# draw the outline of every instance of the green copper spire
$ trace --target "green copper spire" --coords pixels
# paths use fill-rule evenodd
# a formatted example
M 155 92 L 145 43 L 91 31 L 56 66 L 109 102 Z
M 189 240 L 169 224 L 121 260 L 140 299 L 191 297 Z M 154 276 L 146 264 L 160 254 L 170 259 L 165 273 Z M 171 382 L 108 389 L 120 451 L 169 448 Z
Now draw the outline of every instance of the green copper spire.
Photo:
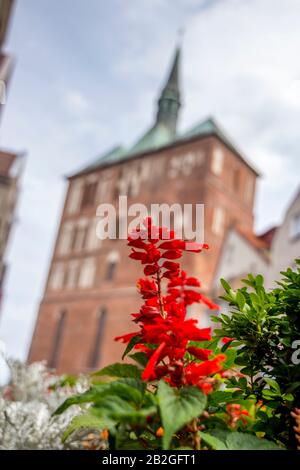
M 177 135 L 176 134 L 178 112 L 181 105 L 180 101 L 179 80 L 180 47 L 177 47 L 175 53 L 174 59 L 172 65 L 168 79 L 165 86 L 162 91 L 161 95 L 158 101 L 158 109 L 156 121 L 157 124 L 163 123 L 170 131 L 173 136 Z

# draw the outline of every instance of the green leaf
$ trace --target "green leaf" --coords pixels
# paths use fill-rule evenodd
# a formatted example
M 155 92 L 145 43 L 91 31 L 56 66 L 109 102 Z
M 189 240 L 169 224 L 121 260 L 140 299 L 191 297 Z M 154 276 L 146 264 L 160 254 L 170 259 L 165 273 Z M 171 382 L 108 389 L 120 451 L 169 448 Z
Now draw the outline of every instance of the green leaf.
M 280 396 L 281 392 L 279 384 L 273 379 L 269 378 L 264 378 L 264 381 L 269 385 L 271 389 L 275 390 Z
M 129 357 L 136 361 L 139 364 L 143 367 L 145 367 L 146 366 L 148 362 L 148 358 L 146 354 L 143 352 L 135 352 L 137 353 L 130 354 Z
M 262 391 L 262 397 L 267 400 L 272 400 L 277 398 L 278 400 L 278 393 L 275 391 L 268 389 L 266 389 Z
M 232 393 L 233 392 L 224 390 L 225 391 L 220 390 L 216 390 L 209 395 L 209 405 L 216 406 L 217 406 L 223 403 L 227 403 L 231 401 L 232 401 Z
M 283 450 L 274 443 L 268 440 L 262 439 L 250 434 L 238 432 L 229 432 L 226 440 L 226 444 L 229 450 Z
M 163 381 L 160 381 L 158 387 L 158 396 L 160 412 L 164 429 L 163 444 L 163 449 L 165 450 L 169 448 L 171 439 L 173 434 L 187 424 L 191 422 L 192 419 L 201 415 L 205 408 L 207 400 L 205 395 L 196 387 L 187 387 L 177 390 L 172 388 Z
M 221 351 L 224 352 L 229 348 L 230 348 L 233 340 L 231 341 L 229 341 L 222 345 L 224 346 L 221 347 Z
M 222 278 L 221 280 L 220 278 L 220 281 L 224 290 L 225 290 L 225 292 L 229 293 L 231 291 L 231 287 L 226 280 Z
M 122 359 L 124 359 L 127 354 L 133 349 L 135 345 L 139 343 L 141 341 L 141 337 L 137 335 L 137 336 L 132 337 L 125 349 L 125 350 L 122 356 Z
M 92 402 L 95 397 L 96 392 L 95 387 L 93 387 L 88 390 L 82 394 L 74 395 L 68 398 L 54 411 L 53 415 L 57 415 L 62 413 L 68 408 L 73 405 L 78 405 L 86 403 Z
M 95 376 L 103 376 L 118 377 L 122 377 L 141 378 L 141 371 L 137 366 L 130 364 L 115 363 L 111 365 L 107 366 L 100 370 L 93 373 L 92 375 Z
M 300 387 L 300 381 L 296 382 L 295 382 L 290 385 L 287 389 L 288 394 L 290 392 L 296 391 L 295 390 Z
M 264 282 L 264 278 L 263 276 L 259 274 L 259 275 L 256 276 L 255 281 L 257 286 L 263 286 Z
M 292 402 L 294 400 L 294 396 L 290 393 L 285 393 L 287 394 L 282 395 L 282 398 L 286 401 Z
M 236 295 L 236 299 L 238 306 L 241 311 L 243 311 L 243 309 L 245 305 L 246 301 L 245 302 L 245 298 L 241 291 L 239 290 Z
M 94 402 L 97 403 L 102 397 L 107 396 L 113 398 L 113 396 L 120 397 L 130 402 L 138 404 L 143 400 L 145 389 L 145 383 L 140 380 L 127 377 L 129 378 L 121 378 L 115 381 L 101 384 L 98 390 L 98 396 Z
M 82 394 L 72 396 L 66 399 L 54 413 L 55 414 L 60 414 L 73 405 L 80 405 L 86 403 L 91 403 L 98 404 L 104 397 L 108 396 L 112 398 L 114 396 L 121 397 L 130 402 L 138 404 L 142 401 L 145 390 L 145 383 L 140 380 L 132 378 L 123 378 L 110 382 L 106 382 L 94 385 L 88 390 Z
M 227 349 L 225 353 L 226 357 L 226 359 L 223 363 L 223 366 L 224 370 L 232 368 L 234 364 L 237 354 L 237 350 L 232 348 L 231 349 Z M 228 344 L 227 342 L 226 346 Z
M 109 418 L 114 420 L 119 423 L 130 424 L 144 424 L 147 417 L 157 413 L 157 406 L 152 402 L 145 403 L 142 407 L 138 407 L 134 404 L 124 399 L 115 395 L 114 397 L 106 396 L 99 400 L 93 409 L 94 413 L 101 418 Z
M 107 418 L 106 419 L 100 418 L 88 412 L 84 414 L 76 416 L 72 419 L 69 425 L 63 434 L 62 439 L 62 443 L 76 430 L 80 428 L 97 429 L 113 429 L 116 423 L 112 420 Z
M 199 431 L 199 434 L 203 441 L 207 444 L 214 450 L 228 450 L 225 444 L 221 440 L 216 437 L 206 433 Z

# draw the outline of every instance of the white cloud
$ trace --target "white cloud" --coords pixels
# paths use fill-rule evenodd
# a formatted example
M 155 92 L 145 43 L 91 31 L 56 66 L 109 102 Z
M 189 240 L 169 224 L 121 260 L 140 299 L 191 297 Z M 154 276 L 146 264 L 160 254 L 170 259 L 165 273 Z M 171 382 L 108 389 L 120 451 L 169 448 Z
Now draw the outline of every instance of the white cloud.
M 91 108 L 89 102 L 81 92 L 77 90 L 66 90 L 64 94 L 64 101 L 67 108 L 72 114 L 81 114 L 86 113 L 91 110 L 89 109 Z

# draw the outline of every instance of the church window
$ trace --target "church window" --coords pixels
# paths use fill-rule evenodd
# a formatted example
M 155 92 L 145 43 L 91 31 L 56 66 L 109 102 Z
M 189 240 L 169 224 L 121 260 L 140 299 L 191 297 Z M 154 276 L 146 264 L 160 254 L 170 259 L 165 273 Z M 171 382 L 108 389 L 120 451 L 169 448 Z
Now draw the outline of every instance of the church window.
M 296 213 L 292 218 L 290 225 L 290 237 L 292 238 L 296 238 L 300 236 L 300 213 Z
M 63 288 L 65 273 L 64 263 L 57 263 L 52 267 L 52 272 L 50 277 L 50 281 L 49 285 L 51 290 L 59 290 Z
M 74 231 L 73 243 L 73 247 L 74 251 L 79 252 L 83 250 L 87 234 L 88 226 L 88 220 L 86 219 L 79 219 L 76 227 Z
M 218 176 L 222 173 L 224 160 L 224 154 L 221 148 L 217 147 L 213 149 L 211 169 L 214 174 Z
M 115 278 L 116 272 L 117 264 L 119 260 L 119 253 L 116 251 L 111 251 L 107 257 L 107 263 L 106 267 L 105 280 L 110 281 L 111 281 Z
M 96 181 L 90 181 L 92 182 L 87 182 L 84 187 L 82 200 L 81 204 L 81 208 L 83 209 L 94 205 L 95 203 L 96 196 L 97 192 L 98 182 Z
M 52 350 L 48 364 L 50 368 L 56 368 L 58 363 L 59 355 L 63 338 L 63 335 L 66 321 L 67 317 L 67 311 L 64 310 L 59 313 L 59 317 L 57 322 L 56 329 L 54 337 L 53 345 L 52 346 Z
M 183 157 L 182 166 L 182 172 L 184 176 L 189 176 L 192 172 L 195 166 L 196 160 L 194 153 L 190 152 Z
M 91 251 L 96 249 L 100 246 L 101 242 L 101 240 L 97 237 L 96 228 L 97 224 L 97 220 L 96 219 L 92 219 L 89 223 L 88 228 L 87 226 L 87 231 L 85 243 L 86 249 Z
M 71 249 L 74 235 L 74 223 L 72 222 L 65 222 L 62 228 L 61 233 L 59 238 L 58 251 L 59 255 L 64 255 L 68 253 Z
M 82 195 L 82 181 L 76 181 L 72 182 L 70 187 L 69 194 L 67 201 L 67 208 L 66 212 L 69 214 L 73 214 L 77 212 L 79 209 L 81 203 Z
M 69 289 L 73 289 L 77 287 L 79 274 L 80 265 L 80 261 L 78 260 L 71 260 L 68 265 L 67 277 L 66 284 L 66 288 Z
M 103 177 L 99 183 L 98 185 L 96 198 L 97 196 L 97 201 L 100 203 L 107 199 L 108 195 L 110 189 L 111 181 L 110 179 L 107 180 Z
M 91 353 L 90 357 L 89 366 L 92 369 L 97 367 L 101 358 L 101 345 L 103 338 L 104 335 L 107 316 L 107 312 L 106 308 L 101 308 L 99 312 L 97 312 L 97 325 L 95 339 Z
M 170 178 L 175 178 L 179 176 L 181 168 L 181 162 L 179 157 L 173 157 L 170 161 L 170 166 L 168 174 Z
M 224 226 L 225 216 L 223 208 L 219 207 L 215 207 L 213 212 L 212 231 L 215 235 L 222 235 L 224 230 Z
M 94 281 L 96 269 L 96 263 L 94 258 L 87 258 L 82 261 L 80 272 L 79 275 L 78 286 L 81 288 L 87 288 L 92 287 Z
M 148 180 L 151 176 L 151 171 L 152 167 L 151 162 L 146 160 L 147 161 L 142 161 L 140 164 L 140 171 L 141 179 L 143 182 Z
M 107 263 L 106 280 L 109 281 L 110 281 L 114 279 L 116 270 L 117 263 L 115 261 L 111 261 Z

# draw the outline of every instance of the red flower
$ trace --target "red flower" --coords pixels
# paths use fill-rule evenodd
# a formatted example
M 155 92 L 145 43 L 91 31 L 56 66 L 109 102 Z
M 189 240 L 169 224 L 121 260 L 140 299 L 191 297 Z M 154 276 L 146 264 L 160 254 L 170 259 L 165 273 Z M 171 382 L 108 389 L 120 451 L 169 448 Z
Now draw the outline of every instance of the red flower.
M 157 290 L 157 286 L 154 280 L 144 279 L 140 279 L 137 283 L 137 287 L 139 290 L 141 294 L 143 299 L 149 299 L 153 297 L 156 297 L 158 293 Z
M 164 261 L 164 264 L 163 262 L 162 267 L 168 269 L 166 270 L 177 271 L 175 272 L 179 271 L 180 265 L 179 263 L 170 261 Z
M 128 246 L 129 246 L 142 249 L 146 249 L 147 245 L 142 239 L 138 238 L 136 239 L 129 236 L 128 239 Z
M 160 249 L 169 250 L 180 249 L 184 249 L 185 247 L 185 242 L 181 240 L 175 239 L 172 240 L 163 242 L 159 246 Z
M 227 404 L 226 407 L 226 411 L 229 416 L 229 423 L 228 423 L 231 428 L 235 428 L 238 423 L 239 419 L 243 424 L 247 424 L 247 419 L 244 417 L 248 417 L 250 416 L 248 411 L 244 409 L 241 408 L 243 407 L 239 404 Z
M 155 265 L 149 265 L 145 266 L 144 270 L 144 274 L 147 275 L 152 275 L 158 272 L 159 268 L 159 266 Z
M 212 392 L 213 390 L 213 384 L 210 382 L 204 380 L 204 381 L 198 383 L 198 388 L 200 388 L 205 395 L 206 393 L 206 395 Z
M 232 339 L 234 338 L 227 337 L 223 337 L 222 340 L 223 344 L 226 344 L 234 340 Z
M 198 381 L 199 381 L 199 377 L 207 376 L 218 373 L 222 370 L 221 362 L 227 359 L 225 355 L 220 354 L 213 359 L 205 361 L 201 363 L 191 363 L 186 369 L 186 379 L 189 384 L 193 385 L 197 385 Z
M 131 254 L 130 253 L 129 257 L 135 260 L 139 260 L 143 262 L 145 261 L 147 257 L 145 253 L 135 251 L 134 249 Z
M 120 341 L 124 343 L 128 343 L 133 337 L 138 336 L 139 332 L 135 332 L 133 333 L 129 333 L 121 336 L 115 337 L 115 341 Z
M 202 299 L 201 299 L 203 303 L 207 305 L 210 308 L 208 309 L 219 310 L 220 308 L 220 307 L 205 296 L 202 293 Z
M 169 259 L 169 260 L 176 259 L 180 258 L 182 255 L 182 251 L 179 249 L 175 249 L 173 250 L 168 250 L 163 253 L 162 258 Z
M 187 348 L 188 352 L 194 356 L 198 359 L 203 360 L 208 360 L 208 357 L 212 354 L 212 350 L 200 348 L 192 346 L 191 346 Z
M 180 269 L 180 263 L 172 261 L 182 256 L 183 251 L 199 252 L 209 246 L 196 243 L 188 243 L 175 237 L 175 233 L 164 227 L 153 226 L 151 218 L 146 218 L 142 225 L 136 228 L 128 238 L 128 244 L 131 248 L 130 258 L 139 261 L 144 265 L 144 275 L 151 277 L 139 279 L 137 285 L 139 291 L 144 302 L 138 313 L 132 314 L 134 322 L 139 325 L 139 331 L 120 336 L 116 340 L 128 343 L 136 336 L 134 348 L 146 354 L 148 361 L 141 378 L 148 381 L 158 380 L 162 378 L 174 387 L 181 387 L 185 385 L 194 385 L 198 387 L 205 393 L 210 393 L 213 389 L 216 379 L 212 376 L 222 371 L 222 363 L 226 356 L 220 355 L 208 360 L 212 353 L 211 350 L 190 345 L 191 341 L 207 341 L 211 339 L 211 328 L 199 328 L 195 319 L 186 319 L 187 306 L 196 303 L 203 303 L 212 309 L 218 308 L 215 304 L 197 290 L 201 285 L 197 278 L 187 276 L 186 272 Z M 162 282 L 164 278 L 168 280 L 166 296 L 162 294 L 163 290 Z
M 161 343 L 159 347 L 155 350 L 147 364 L 147 365 L 142 374 L 142 379 L 145 380 L 152 380 L 156 378 L 155 369 L 155 367 L 165 346 L 165 342 Z

